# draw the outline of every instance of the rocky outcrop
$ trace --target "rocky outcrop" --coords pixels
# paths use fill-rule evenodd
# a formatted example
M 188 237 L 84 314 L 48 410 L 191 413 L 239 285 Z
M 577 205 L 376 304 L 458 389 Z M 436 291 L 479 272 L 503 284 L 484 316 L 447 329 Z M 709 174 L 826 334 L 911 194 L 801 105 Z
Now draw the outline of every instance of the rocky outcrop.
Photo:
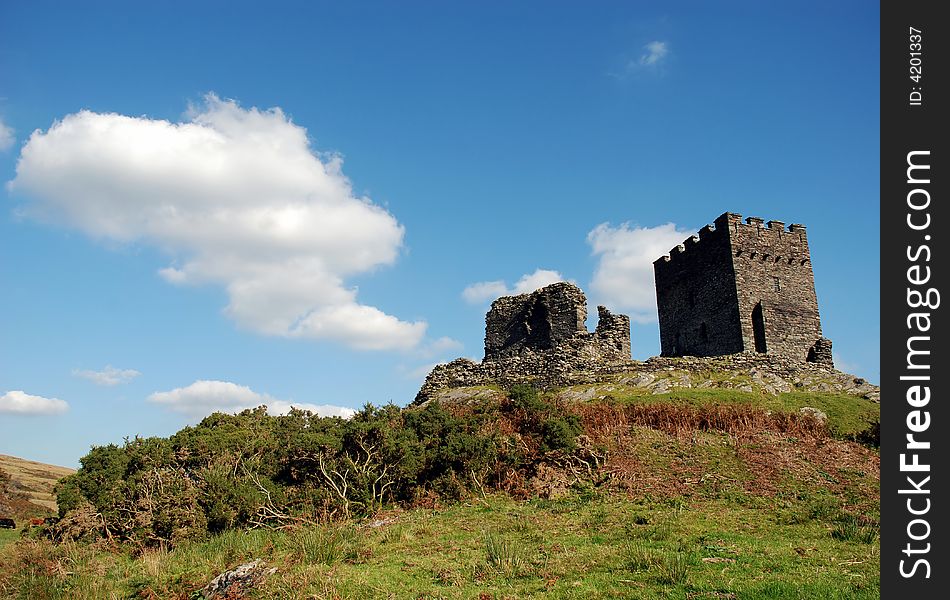
M 612 386 L 643 389 L 652 394 L 667 393 L 676 389 L 703 388 L 725 389 L 772 394 L 797 391 L 842 393 L 880 402 L 880 388 L 862 379 L 821 364 L 798 361 L 783 357 L 748 353 L 714 357 L 655 357 L 645 361 L 630 361 L 600 365 L 590 365 L 584 369 L 548 369 L 542 376 L 530 375 L 517 369 L 503 370 L 503 366 L 515 366 L 515 361 L 477 363 L 464 359 L 436 367 L 429 376 L 416 398 L 416 404 L 435 399 L 457 401 L 491 397 L 491 391 L 484 386 L 508 387 L 517 383 L 529 383 L 544 388 L 573 388 L 562 392 L 565 400 L 589 400 L 610 391 Z
M 277 568 L 265 568 L 263 561 L 259 559 L 242 564 L 217 576 L 202 590 L 205 598 L 243 598 L 248 591 L 259 583 L 263 578 L 276 572 Z

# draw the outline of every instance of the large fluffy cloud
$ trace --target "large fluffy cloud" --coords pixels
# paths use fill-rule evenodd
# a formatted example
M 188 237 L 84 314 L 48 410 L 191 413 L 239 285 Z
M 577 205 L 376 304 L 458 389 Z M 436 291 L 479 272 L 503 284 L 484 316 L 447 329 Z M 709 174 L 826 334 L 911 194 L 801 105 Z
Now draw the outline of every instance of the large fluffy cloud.
M 181 124 L 147 118 L 81 111 L 54 123 L 47 132 L 35 131 L 22 149 L 10 190 L 26 198 L 19 213 L 34 219 L 79 230 L 95 238 L 123 243 L 140 242 L 158 246 L 173 258 L 160 275 L 174 284 L 220 284 L 229 292 L 226 313 L 242 327 L 268 335 L 332 339 L 359 349 L 404 349 L 416 346 L 425 333 L 425 322 L 405 322 L 374 307 L 357 303 L 356 290 L 345 285 L 345 277 L 395 262 L 402 244 L 404 229 L 389 212 L 354 192 L 338 156 L 318 156 L 310 147 L 305 129 L 293 123 L 280 109 L 243 109 L 235 102 L 211 96 Z
M 11 390 L 0 396 L 0 413 L 27 415 L 48 415 L 66 412 L 69 407 L 65 401 L 55 398 L 48 398 L 28 394 L 20 390 Z
M 505 282 L 501 280 L 489 281 L 473 283 L 465 288 L 462 293 L 463 299 L 472 304 L 480 304 L 502 296 L 529 293 L 547 285 L 565 280 L 559 272 L 539 268 L 532 273 L 523 275 L 510 289 Z
M 287 414 L 292 407 L 310 411 L 321 416 L 340 416 L 348 419 L 356 412 L 352 409 L 338 406 L 291 402 L 277 399 L 269 395 L 256 392 L 248 387 L 224 381 L 199 380 L 186 387 L 164 392 L 157 392 L 150 395 L 149 401 L 162 405 L 193 418 L 201 418 L 215 412 L 233 413 L 249 408 L 266 405 L 270 414 Z
M 593 254 L 600 257 L 591 283 L 591 289 L 598 301 L 616 309 L 629 311 L 632 320 L 639 322 L 656 321 L 656 299 L 653 262 L 689 237 L 694 231 L 678 229 L 671 223 L 650 228 L 634 226 L 624 223 L 617 227 L 605 223 L 599 225 L 588 234 L 587 241 L 591 245 Z

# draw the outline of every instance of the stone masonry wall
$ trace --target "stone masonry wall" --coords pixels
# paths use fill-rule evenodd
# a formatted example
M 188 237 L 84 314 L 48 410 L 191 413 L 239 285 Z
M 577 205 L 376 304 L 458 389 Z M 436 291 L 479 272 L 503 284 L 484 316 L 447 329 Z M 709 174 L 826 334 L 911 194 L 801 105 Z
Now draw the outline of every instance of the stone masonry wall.
M 529 294 L 502 297 L 494 301 L 486 317 L 485 358 L 489 360 L 502 357 L 519 355 L 524 349 L 549 350 L 563 342 L 587 333 L 585 322 L 587 314 L 586 299 L 582 291 L 572 284 L 563 282 L 550 285 Z
M 725 213 L 715 220 L 715 227 L 706 226 L 695 236 L 654 263 L 661 334 L 661 349 L 664 356 L 707 356 L 746 352 L 766 353 L 831 365 L 831 342 L 822 336 L 809 249 L 804 226 L 795 224 L 786 229 L 783 222 L 750 217 L 743 223 L 740 214 Z
M 486 316 L 485 357 L 481 363 L 462 358 L 436 367 L 429 374 L 416 399 L 428 397 L 434 390 L 464 386 L 531 382 L 547 386 L 569 381 L 573 373 L 590 372 L 602 367 L 631 360 L 629 316 L 612 313 L 603 306 L 598 307 L 598 323 L 594 332 L 588 332 L 585 323 L 587 311 L 585 294 L 572 283 L 561 282 L 550 285 L 529 294 L 498 298 Z
M 806 360 L 810 349 L 822 336 L 810 254 L 804 225 L 793 224 L 787 230 L 783 222 L 773 220 L 763 225 L 763 219 L 749 217 L 744 224 L 740 222 L 741 216 L 729 214 L 728 221 L 738 295 L 743 342 L 746 348 L 762 351 L 763 342 L 765 352 Z M 756 327 L 760 328 L 758 341 Z
M 744 350 L 739 314 L 735 273 L 732 267 L 730 240 L 727 227 L 720 227 L 718 219 L 716 227 L 707 226 L 701 229 L 698 236 L 693 236 L 654 263 L 661 347 L 661 356 L 711 356 L 738 353 Z

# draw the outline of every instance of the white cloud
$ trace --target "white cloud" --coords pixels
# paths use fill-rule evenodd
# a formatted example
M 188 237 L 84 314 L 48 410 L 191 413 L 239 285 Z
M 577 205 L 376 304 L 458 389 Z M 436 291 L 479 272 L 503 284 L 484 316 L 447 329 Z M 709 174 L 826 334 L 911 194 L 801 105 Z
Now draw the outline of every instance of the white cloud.
M 616 72 L 607 72 L 608 75 L 622 81 L 632 77 L 648 74 L 659 74 L 669 55 L 670 55 L 670 48 L 667 42 L 655 40 L 645 44 L 639 56 L 629 56 L 625 58 L 623 63 Z
M 8 126 L 0 119 L 0 153 L 10 149 L 14 145 L 15 139 L 14 130 Z
M 133 379 L 141 374 L 140 372 L 132 369 L 118 369 L 108 364 L 102 371 L 83 370 L 75 369 L 72 371 L 73 375 L 89 380 L 98 385 L 105 386 L 113 386 L 130 382 Z
M 532 273 L 524 275 L 510 288 L 501 280 L 472 283 L 462 291 L 462 296 L 465 301 L 474 304 L 480 304 L 507 295 L 515 295 L 529 293 L 547 285 L 565 280 L 563 276 L 557 271 L 542 269 L 538 268 Z
M 860 365 L 853 363 L 842 358 L 837 352 L 833 352 L 832 355 L 833 361 L 836 369 L 843 372 L 854 374 L 860 372 Z
M 258 393 L 247 387 L 224 381 L 199 380 L 186 387 L 164 392 L 157 392 L 150 395 L 148 400 L 157 404 L 163 405 L 176 412 L 182 413 L 196 419 L 204 417 L 214 412 L 234 413 L 249 408 L 266 405 L 270 414 L 287 414 L 292 407 L 310 411 L 321 416 L 339 416 L 348 418 L 357 412 L 352 409 L 339 406 L 292 402 L 277 399 L 267 394 Z
M 422 341 L 427 323 L 403 321 L 374 307 L 358 303 L 356 289 L 345 285 L 345 277 L 394 263 L 403 244 L 404 229 L 389 212 L 353 190 L 338 156 L 317 156 L 310 146 L 306 129 L 293 123 L 280 109 L 243 109 L 235 102 L 211 95 L 181 123 L 80 110 L 54 123 L 47 132 L 34 131 L 20 153 L 16 176 L 7 187 L 26 198 L 18 213 L 36 220 L 76 229 L 96 239 L 125 243 L 140 242 L 158 247 L 172 257 L 172 263 L 159 273 L 170 284 L 216 284 L 225 287 L 230 301 L 224 312 L 242 328 L 268 335 L 336 340 L 359 350 L 410 349 Z
M 668 43 L 659 41 L 651 41 L 644 46 L 645 52 L 639 58 L 638 63 L 643 66 L 656 66 L 669 54 Z
M 351 408 L 333 405 L 317 405 L 309 403 L 288 402 L 279 400 L 275 400 L 267 405 L 269 414 L 274 415 L 285 415 L 289 413 L 292 408 L 309 411 L 322 417 L 341 417 L 345 419 L 351 418 L 357 411 Z
M 591 284 L 591 290 L 600 302 L 618 310 L 628 311 L 633 321 L 642 323 L 656 321 L 656 299 L 653 263 L 657 258 L 669 253 L 670 249 L 681 243 L 694 232 L 690 230 L 680 230 L 672 223 L 650 228 L 631 226 L 628 222 L 616 227 L 603 223 L 594 228 L 586 237 L 593 254 L 599 258 Z
M 64 400 L 31 395 L 19 390 L 11 390 L 0 397 L 0 413 L 27 415 L 48 415 L 64 413 L 70 408 Z
M 529 293 L 553 283 L 565 281 L 564 277 L 557 271 L 540 269 L 536 269 L 534 273 L 523 275 L 514 286 L 512 292 L 515 294 L 522 294 Z
M 466 302 L 474 304 L 479 304 L 505 295 L 509 293 L 507 286 L 502 280 L 479 282 L 470 285 L 465 288 L 462 293 L 462 297 Z
M 406 378 L 412 380 L 422 380 L 437 366 L 441 364 L 446 364 L 443 362 L 435 362 L 421 365 L 405 372 Z
M 460 350 L 463 348 L 463 344 L 459 341 L 449 337 L 441 337 L 425 345 L 423 354 L 433 355 L 455 350 Z

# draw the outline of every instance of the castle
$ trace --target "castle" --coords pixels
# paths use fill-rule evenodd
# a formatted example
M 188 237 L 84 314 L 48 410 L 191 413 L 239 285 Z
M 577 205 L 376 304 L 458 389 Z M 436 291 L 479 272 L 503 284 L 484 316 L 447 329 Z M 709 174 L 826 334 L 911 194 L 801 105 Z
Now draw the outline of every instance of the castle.
M 786 229 L 783 222 L 773 220 L 763 224 L 763 219 L 749 216 L 743 224 L 741 215 L 726 212 L 717 218 L 713 227 L 708 225 L 654 263 L 662 356 L 712 356 L 749 352 L 764 353 L 833 366 L 830 341 L 822 335 L 811 262 L 805 227 L 794 223 Z
M 738 355 L 791 362 L 833 368 L 831 341 L 822 336 L 810 257 L 804 225 L 793 224 L 786 229 L 782 222 L 749 217 L 744 224 L 739 214 L 726 213 L 654 263 L 662 357 Z M 587 304 L 585 294 L 573 283 L 559 282 L 527 294 L 497 298 L 492 304 L 485 321 L 484 359 L 480 362 L 462 358 L 432 368 L 415 400 L 422 403 L 440 390 L 463 387 L 529 382 L 553 387 L 597 380 L 605 375 L 642 370 L 643 364 L 631 360 L 629 317 L 598 307 L 599 320 L 594 333 L 586 329 Z

